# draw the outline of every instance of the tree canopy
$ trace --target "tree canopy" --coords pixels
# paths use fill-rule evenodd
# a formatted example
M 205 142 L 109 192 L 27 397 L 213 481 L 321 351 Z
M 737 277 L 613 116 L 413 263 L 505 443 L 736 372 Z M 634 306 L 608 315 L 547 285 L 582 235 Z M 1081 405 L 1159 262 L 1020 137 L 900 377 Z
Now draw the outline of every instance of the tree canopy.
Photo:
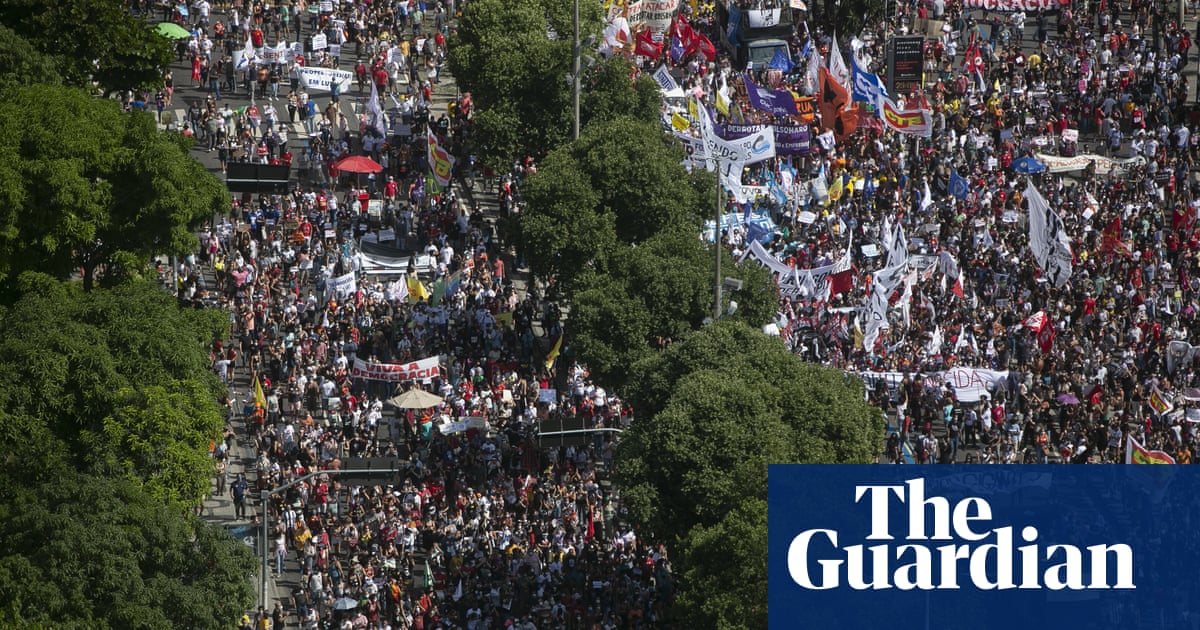
M 723 320 L 692 333 L 658 353 L 649 354 L 631 368 L 625 395 L 638 413 L 634 424 L 623 434 L 617 455 L 616 470 L 630 518 L 677 545 L 683 569 L 679 613 L 699 626 L 762 628 L 766 619 L 766 522 L 765 513 L 767 464 L 776 463 L 867 463 L 875 461 L 884 427 L 879 411 L 863 400 L 863 383 L 841 372 L 801 362 L 778 338 L 767 336 L 739 321 Z
M 684 150 L 663 135 L 657 124 L 622 117 L 588 124 L 578 142 L 569 143 L 548 155 L 524 186 L 527 208 L 520 221 L 527 259 L 536 274 L 554 277 L 565 286 L 570 286 L 576 276 L 589 269 L 604 270 L 618 243 L 633 244 L 643 242 L 666 228 L 691 229 L 698 233 L 706 208 L 715 179 L 706 173 L 691 175 L 683 168 Z
M 631 366 L 660 347 L 701 327 L 712 314 L 713 304 L 714 261 L 712 248 L 699 240 L 693 228 L 668 228 L 638 245 L 620 245 L 604 273 L 589 272 L 582 275 L 573 294 L 571 325 L 575 347 L 595 377 L 610 387 L 624 386 Z M 723 294 L 723 302 L 736 301 L 739 306 L 733 317 L 757 326 L 772 319 L 777 294 L 769 273 L 760 266 L 752 264 L 738 265 L 723 251 L 722 276 L 743 279 L 743 290 Z
M 185 254 L 197 246 L 195 229 L 225 208 L 227 195 L 220 181 L 186 153 L 186 137 L 159 133 L 151 116 L 139 113 L 123 113 L 115 102 L 97 99 L 72 88 L 36 86 L 10 89 L 0 97 L 0 282 L 13 278 L 25 270 L 44 271 L 64 280 L 82 269 L 85 287 L 92 287 L 97 269 L 104 267 L 115 280 L 135 272 L 127 267 L 146 263 L 157 254 Z
M 172 60 L 172 44 L 143 19 L 131 14 L 123 2 L 116 0 L 7 0 L 0 4 L 0 23 L 10 28 L 42 54 L 54 58 L 63 83 L 93 91 L 94 84 L 106 95 L 122 90 L 148 88 L 160 86 L 164 70 Z M 59 82 L 58 76 L 35 77 L 34 82 Z
M 83 293 L 76 284 L 61 283 L 35 273 L 21 276 L 22 296 L 12 305 L 0 310 L 0 378 L 7 384 L 0 392 L 0 406 L 14 416 L 36 419 L 63 448 L 73 466 L 96 474 L 126 476 L 146 482 L 150 494 L 182 507 L 193 506 L 204 497 L 212 470 L 207 446 L 220 435 L 224 422 L 216 401 L 223 387 L 209 368 L 206 345 L 226 333 L 228 322 L 216 312 L 180 309 L 171 296 L 149 282 L 134 283 L 114 289 Z

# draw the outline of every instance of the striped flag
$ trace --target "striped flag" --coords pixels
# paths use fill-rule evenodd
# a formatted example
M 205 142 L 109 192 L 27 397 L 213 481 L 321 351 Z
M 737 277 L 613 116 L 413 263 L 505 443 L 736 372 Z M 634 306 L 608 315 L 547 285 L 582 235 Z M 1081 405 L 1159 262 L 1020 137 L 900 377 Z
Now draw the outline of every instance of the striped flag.
M 1127 447 L 1125 459 L 1125 464 L 1175 464 L 1176 462 L 1172 456 L 1163 451 L 1151 450 L 1144 448 L 1131 434 L 1127 440 Z

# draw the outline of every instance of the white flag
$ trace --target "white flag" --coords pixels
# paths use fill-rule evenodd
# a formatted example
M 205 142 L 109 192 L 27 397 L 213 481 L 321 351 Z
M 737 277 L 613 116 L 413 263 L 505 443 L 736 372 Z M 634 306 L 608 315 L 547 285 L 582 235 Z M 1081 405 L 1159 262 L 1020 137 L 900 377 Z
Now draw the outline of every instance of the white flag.
M 852 76 L 839 49 L 836 32 L 834 32 L 830 49 L 829 71 L 843 88 L 849 89 L 852 85 L 851 80 Z
M 668 70 L 666 64 L 662 64 L 652 75 L 655 81 L 659 84 L 661 91 L 668 93 L 680 90 L 679 86 Z
M 366 108 L 368 116 L 367 124 L 369 128 L 375 130 L 381 136 L 386 137 L 386 120 L 379 101 L 378 89 L 376 84 L 373 79 L 371 82 L 371 95 Z
M 927 178 L 924 182 L 920 207 L 920 212 L 924 213 L 933 205 L 932 194 Z
M 1066 233 L 1062 219 L 1052 211 L 1047 202 L 1030 181 L 1025 190 L 1025 196 L 1028 201 L 1030 213 L 1029 228 L 1029 240 L 1035 259 L 1051 284 L 1057 288 L 1062 287 L 1072 275 L 1072 255 L 1069 238 Z
M 248 36 L 243 49 L 241 58 L 236 64 L 235 69 L 240 71 L 246 69 L 250 63 L 255 62 L 257 58 L 256 52 L 250 37 Z

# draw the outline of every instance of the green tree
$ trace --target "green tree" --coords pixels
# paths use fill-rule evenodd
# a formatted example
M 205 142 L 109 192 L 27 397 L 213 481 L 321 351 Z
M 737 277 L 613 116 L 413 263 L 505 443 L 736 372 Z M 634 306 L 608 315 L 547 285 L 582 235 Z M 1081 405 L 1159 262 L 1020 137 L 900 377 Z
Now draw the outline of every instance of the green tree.
M 741 322 L 727 319 L 703 328 L 632 366 L 625 392 L 638 415 L 618 448 L 616 470 L 629 518 L 676 544 L 681 569 L 679 611 L 687 627 L 753 628 L 765 625 L 766 595 L 766 537 L 765 509 L 768 463 L 867 463 L 875 461 L 884 432 L 881 413 L 863 400 L 863 383 L 836 370 L 803 363 L 777 338 L 767 336 Z
M 698 239 L 692 228 L 669 228 L 637 246 L 622 245 L 603 273 L 589 272 L 582 275 L 572 299 L 571 328 L 577 351 L 595 376 L 610 387 L 623 385 L 631 365 L 650 354 L 657 348 L 701 327 L 712 314 L 714 272 L 713 249 Z M 769 274 L 757 264 L 737 265 L 728 254 L 723 253 L 722 276 L 743 279 L 743 290 L 723 296 L 727 305 L 731 299 L 739 304 L 734 316 L 756 326 L 772 320 L 777 295 Z
M 457 29 L 448 42 L 448 66 L 462 90 L 471 92 L 478 109 L 475 125 L 479 140 L 486 149 L 484 158 L 494 165 L 506 165 L 511 158 L 527 154 L 541 155 L 570 137 L 572 109 L 571 91 L 566 81 L 572 62 L 572 25 L 569 4 L 547 0 L 474 0 L 466 5 Z M 583 2 L 581 8 L 581 33 L 594 33 L 599 31 L 599 3 Z M 558 35 L 554 40 L 548 36 L 551 27 Z
M 56 57 L 64 83 L 92 91 L 94 84 L 106 95 L 122 90 L 158 88 L 161 84 L 163 72 L 172 60 L 172 43 L 156 32 L 150 24 L 129 12 L 124 3 L 118 0 L 7 0 L 0 4 L 0 22 L 27 40 L 42 54 Z
M 613 56 L 595 65 L 583 74 L 581 93 L 581 120 L 584 125 L 620 117 L 628 117 L 642 122 L 655 124 L 659 121 L 662 99 L 661 89 L 649 74 L 641 73 L 635 81 L 630 80 L 634 69 L 632 63 L 625 57 Z
M 183 508 L 196 505 L 207 489 L 212 466 L 206 455 L 208 445 L 219 436 L 224 422 L 215 400 L 223 387 L 209 368 L 206 344 L 226 334 L 228 323 L 218 312 L 179 309 L 173 298 L 149 281 L 85 294 L 77 285 L 60 283 L 39 274 L 24 274 L 21 279 L 22 296 L 11 306 L 0 310 L 0 378 L 7 384 L 0 392 L 0 406 L 15 417 L 40 422 L 46 434 L 60 440 L 72 467 L 107 476 L 126 476 L 146 482 L 149 494 Z
M 57 84 L 62 81 L 56 60 L 37 51 L 29 41 L 19 36 L 11 29 L 0 25 L 0 91 L 11 87 L 38 84 Z
M 221 182 L 187 154 L 187 138 L 159 133 L 150 115 L 122 113 L 115 102 L 96 99 L 77 89 L 36 86 L 8 90 L 0 101 L 0 282 L 27 270 L 45 271 L 63 280 L 82 270 L 85 289 L 93 287 L 98 269 L 111 266 L 114 280 L 129 276 L 129 262 L 145 264 L 158 254 L 184 254 L 197 246 L 195 228 L 227 208 L 227 195 Z
M 6 627 L 105 628 L 153 629 L 176 628 L 225 630 L 253 603 L 254 558 L 249 549 L 216 526 L 207 524 L 151 497 L 137 482 L 93 476 L 58 467 L 53 477 L 36 484 L 18 483 L 5 472 L 0 475 L 0 537 L 6 542 L 0 549 L 0 623 Z M 43 462 L 25 460 L 22 465 L 38 465 Z
M 569 291 L 578 275 L 590 269 L 604 273 L 617 241 L 627 244 L 641 243 L 668 228 L 691 229 L 698 233 L 707 206 L 702 199 L 713 199 L 704 193 L 716 179 L 707 174 L 689 174 L 681 164 L 685 155 L 677 143 L 663 135 L 657 125 L 625 117 L 589 123 L 578 141 L 563 146 L 546 157 L 524 187 L 527 208 L 521 219 L 521 232 L 527 260 L 536 274 L 553 277 Z

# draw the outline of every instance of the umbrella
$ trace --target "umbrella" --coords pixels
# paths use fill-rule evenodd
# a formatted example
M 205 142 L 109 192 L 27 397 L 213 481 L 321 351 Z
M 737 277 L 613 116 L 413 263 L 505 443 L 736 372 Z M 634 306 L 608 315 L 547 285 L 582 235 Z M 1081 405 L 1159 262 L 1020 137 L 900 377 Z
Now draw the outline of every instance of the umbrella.
M 1033 157 L 1026 156 L 1018 159 L 1012 163 L 1012 167 L 1016 172 L 1024 174 L 1031 174 L 1043 172 L 1047 169 L 1047 165 Z
M 163 22 L 158 24 L 155 28 L 158 33 L 170 39 L 185 39 L 190 37 L 191 33 L 177 24 L 170 22 Z
M 385 401 L 393 406 L 402 409 L 424 409 L 436 406 L 444 402 L 440 396 L 418 389 L 413 389 L 391 398 Z
M 352 610 L 358 606 L 358 602 L 352 598 L 346 597 L 340 597 L 333 604 L 333 610 Z
M 1079 404 L 1079 400 L 1075 395 L 1068 393 L 1064 393 L 1057 396 L 1055 400 L 1060 404 L 1069 405 L 1075 405 Z
M 335 163 L 333 166 L 338 172 L 361 173 L 377 173 L 382 171 L 383 167 L 369 157 L 361 156 L 350 156 Z

